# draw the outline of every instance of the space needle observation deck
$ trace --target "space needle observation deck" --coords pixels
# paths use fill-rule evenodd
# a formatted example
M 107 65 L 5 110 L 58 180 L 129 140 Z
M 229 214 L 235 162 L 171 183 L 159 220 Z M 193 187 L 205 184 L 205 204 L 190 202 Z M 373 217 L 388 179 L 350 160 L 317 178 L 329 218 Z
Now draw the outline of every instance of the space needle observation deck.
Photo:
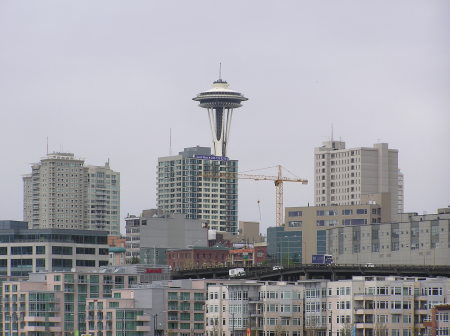
M 209 90 L 199 93 L 193 100 L 199 102 L 199 106 L 207 109 L 209 118 L 212 135 L 213 139 L 214 155 L 219 156 L 227 156 L 227 145 L 229 138 L 233 110 L 242 106 L 241 102 L 248 100 L 248 99 L 238 92 L 230 89 L 228 83 L 220 78 L 212 84 L 212 86 Z

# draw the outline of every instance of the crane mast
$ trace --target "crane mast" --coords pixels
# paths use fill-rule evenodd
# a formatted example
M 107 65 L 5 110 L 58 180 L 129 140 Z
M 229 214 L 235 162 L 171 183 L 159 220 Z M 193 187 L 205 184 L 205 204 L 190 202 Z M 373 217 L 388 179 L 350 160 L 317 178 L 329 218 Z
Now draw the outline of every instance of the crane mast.
M 220 173 L 218 172 L 204 173 L 200 175 L 207 178 L 214 178 L 237 179 L 249 179 L 257 181 L 264 180 L 270 181 L 274 181 L 276 192 L 276 226 L 278 227 L 283 225 L 283 182 L 299 182 L 303 184 L 307 184 L 309 180 L 297 178 L 284 177 L 282 174 L 282 166 L 278 164 L 277 169 L 277 176 L 263 175 L 257 175 L 241 173 Z

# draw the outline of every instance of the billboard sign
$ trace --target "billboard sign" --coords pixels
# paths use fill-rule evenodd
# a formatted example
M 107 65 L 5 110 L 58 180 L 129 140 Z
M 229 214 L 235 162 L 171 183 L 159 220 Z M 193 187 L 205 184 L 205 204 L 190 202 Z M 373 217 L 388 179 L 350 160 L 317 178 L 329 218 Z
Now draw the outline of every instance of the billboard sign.
M 205 155 L 204 155 L 194 155 L 194 156 L 196 159 L 209 160 L 225 161 L 229 161 L 229 158 L 224 156 Z

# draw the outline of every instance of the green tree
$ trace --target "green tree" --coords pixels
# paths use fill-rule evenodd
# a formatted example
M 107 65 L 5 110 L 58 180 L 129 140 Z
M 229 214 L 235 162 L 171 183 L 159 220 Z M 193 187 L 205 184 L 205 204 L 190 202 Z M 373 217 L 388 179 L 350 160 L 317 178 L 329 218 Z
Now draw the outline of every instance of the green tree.
M 140 261 L 139 257 L 135 257 L 137 256 L 133 257 L 132 256 L 131 263 L 132 264 L 139 264 L 140 262 Z

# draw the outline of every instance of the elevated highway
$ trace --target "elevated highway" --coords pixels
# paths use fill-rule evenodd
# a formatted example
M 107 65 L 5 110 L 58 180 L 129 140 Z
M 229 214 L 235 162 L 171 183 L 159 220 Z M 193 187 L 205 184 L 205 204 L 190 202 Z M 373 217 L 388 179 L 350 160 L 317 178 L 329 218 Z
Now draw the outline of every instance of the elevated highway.
M 277 270 L 273 270 L 272 266 L 249 267 L 245 268 L 246 274 L 240 278 L 245 279 L 275 281 L 294 281 L 308 279 L 328 279 L 332 280 L 349 279 L 355 276 L 400 276 L 404 277 L 408 276 L 415 277 L 450 277 L 450 265 L 446 266 L 418 265 L 328 265 L 304 264 L 284 268 Z M 229 278 L 228 267 L 218 267 L 216 268 L 210 268 L 188 269 L 172 271 L 172 279 L 225 279 Z

